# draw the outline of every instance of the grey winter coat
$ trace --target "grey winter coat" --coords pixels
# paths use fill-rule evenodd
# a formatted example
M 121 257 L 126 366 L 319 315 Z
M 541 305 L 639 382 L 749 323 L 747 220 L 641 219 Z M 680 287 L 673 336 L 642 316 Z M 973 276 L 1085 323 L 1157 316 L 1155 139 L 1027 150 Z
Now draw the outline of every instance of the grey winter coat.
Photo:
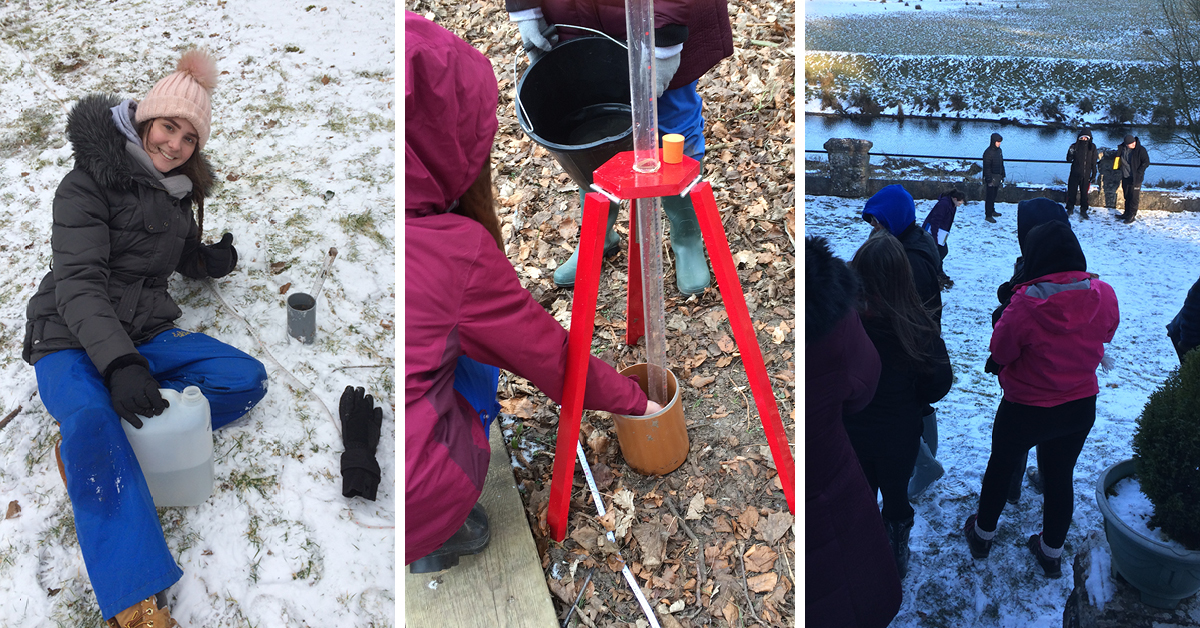
M 134 347 L 171 328 L 182 313 L 166 290 L 169 276 L 176 271 L 193 278 L 206 278 L 197 225 L 192 212 L 192 199 L 206 196 L 212 185 L 211 167 L 204 161 L 200 181 L 193 181 L 193 191 L 179 200 L 169 195 L 156 176 L 126 152 L 127 138 L 116 127 L 111 109 L 121 101 L 112 95 L 90 95 L 81 99 L 68 115 L 67 133 L 74 150 L 75 165 L 59 185 L 53 200 L 52 265 L 28 305 L 23 357 L 31 365 L 44 356 L 63 349 L 85 349 L 98 371 L 107 378 L 115 368 L 145 361 Z

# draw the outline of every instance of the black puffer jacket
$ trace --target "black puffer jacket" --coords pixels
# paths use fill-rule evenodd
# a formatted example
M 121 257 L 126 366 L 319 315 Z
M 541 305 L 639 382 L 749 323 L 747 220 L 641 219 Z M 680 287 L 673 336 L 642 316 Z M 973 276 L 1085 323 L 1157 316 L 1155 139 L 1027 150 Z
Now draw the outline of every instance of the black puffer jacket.
M 998 141 L 1002 141 L 1002 137 L 997 133 L 993 133 L 990 138 L 989 145 L 985 150 L 982 157 L 982 176 L 984 184 L 989 187 L 1000 187 L 1006 175 L 1003 157 L 1002 149 L 994 144 Z
M 1079 139 L 1069 147 L 1066 156 L 1066 161 L 1071 163 L 1070 176 L 1074 177 L 1083 182 L 1090 182 L 1096 174 L 1098 169 L 1098 151 L 1094 143 L 1090 140 Z
M 1138 139 L 1134 138 L 1137 143 L 1133 149 L 1129 149 L 1127 145 L 1119 146 L 1118 153 L 1121 160 L 1120 167 L 1123 178 L 1131 178 L 1134 187 L 1142 187 L 1146 170 L 1150 164 L 1147 151 Z
M 144 361 L 134 347 L 173 327 L 173 323 L 182 313 L 166 290 L 169 276 L 176 271 L 197 279 L 207 276 L 200 252 L 197 224 L 192 213 L 192 198 L 206 196 L 212 185 L 211 167 L 204 162 L 204 176 L 182 200 L 171 197 L 156 177 L 126 151 L 126 138 L 113 122 L 111 109 L 121 101 L 113 95 L 92 95 L 82 98 L 68 115 L 67 133 L 74 149 L 75 165 L 59 185 L 53 202 L 52 265 L 28 305 L 23 357 L 31 365 L 45 355 L 64 349 L 85 349 L 97 369 L 106 377 L 117 367 Z

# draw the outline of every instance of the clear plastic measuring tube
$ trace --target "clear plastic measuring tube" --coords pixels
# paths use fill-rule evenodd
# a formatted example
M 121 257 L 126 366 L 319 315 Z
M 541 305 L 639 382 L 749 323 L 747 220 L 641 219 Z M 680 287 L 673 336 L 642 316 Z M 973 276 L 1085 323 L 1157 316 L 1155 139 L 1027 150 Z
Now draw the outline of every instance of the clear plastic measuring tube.
M 627 0 L 625 9 L 629 60 L 634 152 L 634 171 L 642 173 L 656 172 L 660 168 L 658 140 L 655 64 L 654 53 L 654 19 L 653 0 Z M 648 392 L 649 398 L 665 406 L 668 402 L 667 391 L 664 298 L 663 292 L 661 202 L 658 198 L 643 198 L 634 200 L 631 209 L 636 212 L 642 271 L 643 311 L 646 336 Z
M 659 168 L 655 63 L 654 56 L 654 13 L 652 0 L 626 0 L 626 26 L 627 30 L 632 113 L 633 117 L 634 170 L 643 173 L 656 172 Z

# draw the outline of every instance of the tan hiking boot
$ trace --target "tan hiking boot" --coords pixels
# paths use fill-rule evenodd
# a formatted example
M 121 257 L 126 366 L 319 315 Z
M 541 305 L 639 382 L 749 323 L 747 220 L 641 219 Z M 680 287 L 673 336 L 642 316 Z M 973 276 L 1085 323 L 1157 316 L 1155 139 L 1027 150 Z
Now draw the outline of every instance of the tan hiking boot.
M 60 450 L 61 440 L 55 444 L 55 456 L 58 469 L 65 488 L 67 483 L 65 473 L 65 469 Z
M 164 606 L 160 609 L 155 596 L 151 596 L 119 613 L 113 618 L 107 620 L 105 628 L 176 628 L 180 625 L 170 617 L 169 610 Z

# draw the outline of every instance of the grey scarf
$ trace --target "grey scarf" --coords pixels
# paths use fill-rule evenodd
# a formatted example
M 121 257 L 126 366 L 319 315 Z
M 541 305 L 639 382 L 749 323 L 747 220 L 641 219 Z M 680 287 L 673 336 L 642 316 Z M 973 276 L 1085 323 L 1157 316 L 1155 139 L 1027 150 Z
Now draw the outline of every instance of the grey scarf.
M 192 181 L 185 175 L 166 176 L 155 168 L 152 161 L 143 146 L 134 123 L 137 103 L 131 99 L 127 99 L 111 109 L 115 125 L 127 139 L 125 147 L 128 154 L 148 173 L 155 177 L 171 197 L 180 199 L 192 192 Z

